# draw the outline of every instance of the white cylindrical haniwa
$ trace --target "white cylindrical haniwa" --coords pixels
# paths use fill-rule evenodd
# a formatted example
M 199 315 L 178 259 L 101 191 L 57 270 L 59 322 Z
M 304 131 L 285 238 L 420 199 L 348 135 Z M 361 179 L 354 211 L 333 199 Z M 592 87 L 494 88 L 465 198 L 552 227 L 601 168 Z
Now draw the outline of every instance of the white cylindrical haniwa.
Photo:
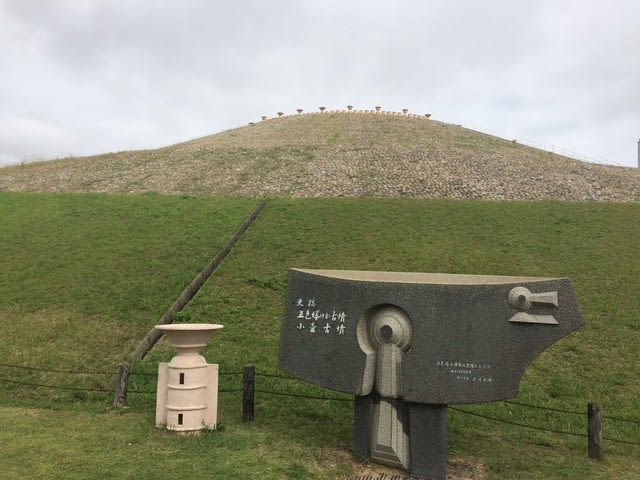
M 204 357 L 199 354 L 200 348 L 204 347 L 213 331 L 223 329 L 223 325 L 211 324 L 169 324 L 154 327 L 166 334 L 171 345 L 179 351 L 168 363 L 159 363 L 156 412 L 156 426 L 166 426 L 167 429 L 181 432 L 196 431 L 206 429 L 216 429 L 217 419 L 218 364 L 207 364 Z

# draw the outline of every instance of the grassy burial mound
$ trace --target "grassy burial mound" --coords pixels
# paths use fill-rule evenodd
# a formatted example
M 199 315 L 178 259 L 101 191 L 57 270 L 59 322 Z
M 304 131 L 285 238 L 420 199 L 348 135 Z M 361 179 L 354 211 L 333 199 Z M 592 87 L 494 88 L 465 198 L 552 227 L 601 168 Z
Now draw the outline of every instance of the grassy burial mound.
M 450 409 L 449 450 L 454 478 L 519 479 L 640 478 L 638 323 L 640 263 L 640 171 L 633 169 L 588 164 L 436 121 L 406 116 L 327 112 L 277 118 L 166 148 L 60 160 L 0 169 L 0 410 L 3 478 L 183 478 L 186 470 L 196 477 L 282 479 L 347 479 L 380 473 L 353 463 L 350 452 L 353 399 L 279 377 L 275 367 L 287 269 L 293 267 L 570 277 L 586 320 L 585 327 L 545 351 L 525 372 L 516 404 L 501 402 Z M 154 428 L 157 362 L 169 360 L 175 352 L 162 340 L 132 372 L 127 409 L 111 409 L 113 379 L 118 361 L 123 360 L 256 205 L 261 195 L 274 197 L 205 286 L 177 320 L 225 324 L 202 354 L 221 365 L 220 430 L 197 436 L 177 436 Z M 598 462 L 586 459 L 586 403 L 601 402 L 605 410 L 605 460 Z M 246 363 L 256 364 L 256 422 L 245 424 L 241 418 L 240 372 Z M 546 201 L 522 202 L 471 201 L 467 199 L 514 199 Z
M 109 388 L 113 378 L 1 367 L 0 396 L 3 444 L 7 451 L 0 463 L 4 478 L 183 478 L 185 468 L 196 477 L 281 479 L 349 479 L 364 468 L 351 462 L 352 399 L 274 376 L 286 272 L 289 267 L 361 269 L 571 277 L 586 321 L 585 327 L 551 347 L 528 368 L 517 401 L 535 408 L 500 402 L 451 410 L 449 447 L 453 468 L 484 473 L 487 479 L 637 478 L 640 474 L 638 425 L 640 369 L 636 349 L 640 336 L 637 319 L 640 242 L 640 212 L 634 203 L 496 202 L 410 199 L 299 199 L 274 198 L 182 315 L 182 320 L 225 324 L 202 354 L 221 367 L 220 431 L 183 438 L 154 429 L 155 380 L 151 375 L 174 351 L 162 340 L 133 372 L 127 410 L 111 410 L 112 394 L 50 388 L 38 385 Z M 43 369 L 115 372 L 115 368 L 257 203 L 256 199 L 101 195 L 0 193 L 0 306 L 0 354 L 4 363 Z M 605 460 L 597 463 L 586 458 L 586 402 L 602 402 L 605 416 Z M 245 425 L 241 419 L 240 371 L 246 362 L 257 365 L 256 421 Z
M 316 197 L 321 196 L 509 199 L 535 200 L 540 199 L 626 201 L 640 201 L 640 169 L 589 164 L 446 123 L 412 116 L 368 113 L 325 112 L 276 118 L 157 150 L 132 151 L 38 163 L 0 169 L 0 190 L 139 193 L 152 191 L 167 194 Z

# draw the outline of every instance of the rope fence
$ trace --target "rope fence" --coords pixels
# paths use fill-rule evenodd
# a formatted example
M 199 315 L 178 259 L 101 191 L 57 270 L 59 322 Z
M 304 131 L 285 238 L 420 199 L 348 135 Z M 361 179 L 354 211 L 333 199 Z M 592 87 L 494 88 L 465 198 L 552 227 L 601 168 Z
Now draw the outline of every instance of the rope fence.
M 5 378 L 7 377 L 0 377 L 0 383 L 7 383 L 33 387 L 54 389 L 65 390 L 82 391 L 95 392 L 111 392 L 114 390 L 112 388 L 90 387 L 83 387 L 60 385 L 54 385 L 39 383 L 21 381 Z
M 46 372 L 51 373 L 71 374 L 84 375 L 113 375 L 113 371 L 86 371 L 70 370 L 56 369 L 37 367 L 23 366 L 11 364 L 4 363 L 0 363 L 0 367 L 19 369 L 25 370 Z
M 449 406 L 450 409 L 464 414 L 473 416 L 499 423 L 542 431 L 559 434 L 581 437 L 587 437 L 587 434 L 585 434 L 569 431 L 565 431 L 531 425 L 513 421 L 501 419 L 494 417 L 453 406 Z
M 147 385 L 159 376 L 156 372 L 130 371 L 127 363 L 119 364 L 117 374 L 112 371 L 86 370 L 70 370 L 18 365 L 0 362 L 0 368 L 22 371 L 70 376 L 75 378 L 102 377 L 102 386 L 83 386 L 75 384 L 67 385 L 13 378 L 0 374 L 0 384 L 18 385 L 25 387 L 72 391 L 79 391 L 99 393 L 115 393 L 115 406 L 124 406 L 127 394 L 156 395 L 156 389 L 139 387 L 129 388 L 129 378 L 141 378 Z M 276 373 L 256 371 L 254 365 L 246 365 L 242 371 L 227 371 L 219 372 L 219 377 L 243 377 L 237 387 L 227 386 L 218 389 L 219 393 L 243 393 L 243 418 L 247 421 L 253 420 L 254 414 L 255 395 L 269 395 L 308 400 L 346 402 L 353 402 L 353 397 L 340 397 L 333 395 L 321 395 L 297 391 L 287 387 L 297 383 L 304 389 L 308 389 L 308 384 L 294 377 Z M 640 420 L 618 416 L 606 416 L 602 414 L 602 407 L 596 404 L 588 404 L 589 433 L 581 433 L 569 430 L 531 424 L 497 417 L 455 406 L 448 406 L 451 410 L 498 424 L 502 424 L 560 435 L 591 439 L 591 408 L 599 408 L 600 421 L 618 422 L 640 427 Z M 501 404 L 533 410 L 539 410 L 564 415 L 585 417 L 585 411 L 531 404 L 507 399 Z M 599 440 L 636 447 L 640 447 L 640 440 L 602 436 L 601 425 L 599 431 Z M 265 387 L 255 385 L 256 377 L 266 379 L 272 384 Z M 110 385 L 104 385 L 104 376 L 111 377 Z
M 502 419 L 461 408 L 453 406 L 449 406 L 450 409 L 465 414 L 485 419 L 493 422 L 531 429 L 550 433 L 580 437 L 585 438 L 589 438 L 589 434 L 555 429 L 548 427 L 544 427 L 517 422 L 510 420 Z M 603 440 L 640 447 L 640 442 L 637 442 L 610 437 L 603 437 Z M 624 419 L 623 421 L 635 424 L 640 425 L 639 421 Z M 571 411 L 573 412 L 564 412 L 567 413 L 579 415 L 584 417 L 584 413 L 580 413 Z M 603 417 L 608 420 L 616 420 L 612 417 Z M 532 408 L 542 408 L 538 406 L 529 406 Z M 557 411 L 560 409 L 552 409 L 552 411 Z M 549 410 L 547 408 L 542 409 Z M 506 403 L 511 403 L 507 401 Z

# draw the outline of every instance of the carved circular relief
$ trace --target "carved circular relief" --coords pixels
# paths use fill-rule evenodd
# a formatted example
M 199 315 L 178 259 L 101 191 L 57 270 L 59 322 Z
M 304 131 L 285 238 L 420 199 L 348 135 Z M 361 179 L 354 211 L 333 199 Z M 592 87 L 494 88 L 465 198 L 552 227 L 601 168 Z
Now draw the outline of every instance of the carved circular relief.
M 412 327 L 411 322 L 408 316 L 403 310 L 398 307 L 390 305 L 383 305 L 373 309 L 368 316 L 368 334 L 370 342 L 375 349 L 382 344 L 392 344 L 397 346 L 404 351 L 408 350 L 411 344 L 412 338 Z

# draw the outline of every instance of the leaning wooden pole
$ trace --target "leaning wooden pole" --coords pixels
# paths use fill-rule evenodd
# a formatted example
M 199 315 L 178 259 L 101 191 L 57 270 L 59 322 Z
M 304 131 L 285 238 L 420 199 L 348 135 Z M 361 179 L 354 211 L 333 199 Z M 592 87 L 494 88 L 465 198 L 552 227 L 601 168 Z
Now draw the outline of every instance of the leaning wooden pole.
M 249 227 L 268 203 L 268 199 L 263 199 L 250 214 L 227 241 L 222 248 L 207 265 L 193 280 L 185 289 L 171 306 L 162 316 L 156 324 L 167 324 L 172 323 L 174 315 L 183 309 L 196 294 L 234 246 L 242 235 Z M 127 360 L 131 365 L 143 359 L 150 349 L 152 348 L 162 335 L 159 330 L 151 329 L 130 355 Z

